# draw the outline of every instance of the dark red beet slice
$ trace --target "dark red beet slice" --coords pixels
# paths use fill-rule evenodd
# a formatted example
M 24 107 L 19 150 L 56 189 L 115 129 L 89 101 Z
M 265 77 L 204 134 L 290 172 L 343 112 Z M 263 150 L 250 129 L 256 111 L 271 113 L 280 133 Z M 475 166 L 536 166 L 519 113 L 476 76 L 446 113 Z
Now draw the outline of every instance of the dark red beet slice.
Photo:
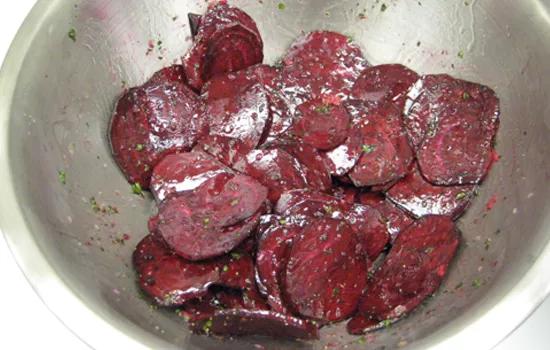
M 190 150 L 201 135 L 206 131 L 204 120 L 200 118 L 197 112 L 201 107 L 201 102 L 196 94 L 183 83 L 183 79 L 179 79 L 178 69 L 172 67 L 159 72 L 148 82 L 141 86 L 128 90 L 118 101 L 111 121 L 110 138 L 113 154 L 116 160 L 129 182 L 134 183 L 139 183 L 143 189 L 148 189 L 151 175 L 154 166 L 167 154 Z
M 285 268 L 288 260 L 288 255 L 293 239 L 299 235 L 303 230 L 302 226 L 298 223 L 293 222 L 289 219 L 280 218 L 280 220 L 260 233 L 258 248 L 258 252 L 256 258 L 256 280 L 261 292 L 268 298 L 268 303 L 275 312 L 288 313 L 286 306 L 281 293 L 281 275 Z
M 387 192 L 387 196 L 390 200 L 413 216 L 419 218 L 428 215 L 446 215 L 456 220 L 463 213 L 468 206 L 473 196 L 475 186 L 471 185 L 457 186 L 435 186 L 426 181 L 422 176 L 416 167 L 414 170 L 396 184 Z
M 284 338 L 310 340 L 319 338 L 317 325 L 312 322 L 270 311 L 253 311 L 241 309 L 234 309 L 232 310 L 222 310 L 216 311 L 212 317 L 207 318 L 190 323 L 189 326 L 192 331 L 199 334 L 209 334 L 223 336 L 263 335 L 278 338 Z
M 202 15 L 192 13 L 188 13 L 188 20 L 190 28 L 190 31 L 193 38 L 198 34 L 198 32 L 202 19 Z
M 193 150 L 207 153 L 215 158 L 220 162 L 227 166 L 231 166 L 246 156 L 250 152 L 251 148 L 250 144 L 238 139 L 219 135 L 208 135 L 201 138 Z
M 401 122 L 401 114 L 391 105 L 387 104 L 374 109 L 369 110 L 368 117 L 362 123 L 361 128 L 363 145 L 362 146 L 363 153 L 358 162 L 349 174 L 350 178 L 356 186 L 360 187 L 384 184 L 400 178 L 407 174 L 412 163 L 414 155 L 412 150 L 408 143 L 406 134 Z
M 362 246 L 364 251 L 371 262 L 375 260 L 385 248 L 391 239 L 387 229 L 385 220 L 382 214 L 376 209 L 367 205 L 355 204 L 350 211 L 345 214 L 345 219 L 357 235 L 358 239 Z
M 350 226 L 343 221 L 330 219 L 319 219 L 306 227 L 302 234 L 295 238 L 289 254 L 288 264 L 284 276 L 284 291 L 293 310 L 306 317 L 318 320 L 322 322 L 333 322 L 345 319 L 354 312 L 367 280 L 367 267 L 366 260 L 360 251 L 356 237 Z
M 359 194 L 359 190 L 355 187 L 349 186 L 344 186 L 333 186 L 330 192 L 333 196 L 342 200 L 345 202 L 352 204 L 355 203 Z
M 382 215 L 385 220 L 387 230 L 390 235 L 392 242 L 397 238 L 398 234 L 412 224 L 415 221 L 402 210 L 386 199 L 382 196 L 376 193 L 363 193 L 359 195 L 359 202 L 366 205 L 376 208 Z
M 272 203 L 276 203 L 282 193 L 291 189 L 305 188 L 307 186 L 301 165 L 297 160 L 286 152 L 280 149 L 268 149 L 264 150 L 254 150 L 248 154 L 245 158 L 235 164 L 234 169 L 247 174 L 256 179 L 269 189 L 269 199 Z
M 207 180 L 215 176 L 222 174 L 229 174 L 233 172 L 223 164 L 216 160 L 211 156 L 203 152 L 195 151 L 195 152 L 171 154 L 163 158 L 154 169 L 151 179 L 151 191 L 158 203 L 166 198 L 175 194 L 194 190 Z
M 360 125 L 353 125 L 350 130 L 347 138 L 344 143 L 332 150 L 325 153 L 325 158 L 332 175 L 337 176 L 341 176 L 345 175 L 354 168 L 363 153 L 363 137 Z
M 150 82 L 161 84 L 168 81 L 176 83 L 186 83 L 186 78 L 184 68 L 182 65 L 171 65 L 173 66 L 166 67 L 158 71 L 151 77 Z
M 190 300 L 201 297 L 207 294 L 209 285 L 220 284 L 235 288 L 246 288 L 251 282 L 245 283 L 242 278 L 237 278 L 238 272 L 251 274 L 252 262 L 250 255 L 238 261 L 230 257 L 225 257 L 214 260 L 202 262 L 192 262 L 184 259 L 177 255 L 158 237 L 149 234 L 137 246 L 133 256 L 133 263 L 138 275 L 140 287 L 160 305 L 167 306 L 180 305 Z M 244 267 L 244 263 L 249 265 Z
M 267 196 L 267 189 L 251 178 L 243 175 L 238 175 L 227 181 L 216 177 L 207 181 L 191 194 L 185 194 L 168 199 L 159 206 L 159 232 L 170 246 L 181 256 L 194 261 L 219 256 L 233 249 L 248 237 L 253 229 L 258 225 L 260 217 L 264 212 L 263 204 Z
M 454 256 L 459 243 L 459 233 L 451 219 L 444 216 L 426 216 L 419 220 L 399 235 L 383 264 L 375 273 L 367 288 L 367 292 L 361 299 L 358 317 L 364 317 L 376 321 L 390 320 L 394 321 L 409 313 L 427 297 L 436 291 L 446 274 L 449 264 Z M 357 325 L 363 323 L 359 320 L 354 320 L 347 329 L 355 333 L 361 333 Z
M 447 75 L 428 75 L 419 80 L 409 92 L 404 121 L 410 140 L 417 149 L 418 161 L 423 175 L 430 182 L 437 185 L 450 185 L 477 184 L 483 179 L 490 167 L 492 156 L 492 143 L 499 125 L 499 100 L 490 88 L 466 81 L 455 79 Z
M 352 204 L 341 200 L 333 196 L 310 189 L 300 189 L 296 190 L 291 190 L 283 193 L 280 198 L 275 207 L 275 213 L 285 216 L 327 217 L 338 219 L 343 219 L 347 211 L 351 210 Z
M 296 118 L 292 130 L 293 134 L 301 139 L 304 143 L 309 144 L 320 150 L 330 150 L 342 144 L 347 138 L 350 125 L 350 117 L 344 106 L 327 103 L 319 97 L 318 99 L 310 100 L 297 107 Z
M 376 104 L 389 102 L 395 105 L 399 112 L 403 110 L 406 101 L 408 89 L 417 81 L 419 77 L 415 72 L 404 66 L 399 64 L 387 64 L 367 68 L 363 71 L 355 83 L 351 93 L 352 98 L 361 100 L 368 103 L 372 103 Z
M 319 97 L 323 95 L 332 95 L 346 98 L 355 81 L 362 71 L 368 64 L 364 58 L 358 46 L 349 42 L 349 38 L 341 34 L 327 31 L 316 31 L 307 34 L 294 42 L 283 59 L 284 68 L 282 73 L 283 91 L 290 101 L 295 101 L 296 105 L 300 104 L 309 99 Z
M 255 23 L 248 15 L 241 10 L 221 2 L 209 7 L 207 12 L 201 19 L 193 45 L 184 58 L 184 64 L 189 84 L 199 91 L 204 83 L 217 75 L 233 71 L 237 71 L 263 61 L 263 43 Z

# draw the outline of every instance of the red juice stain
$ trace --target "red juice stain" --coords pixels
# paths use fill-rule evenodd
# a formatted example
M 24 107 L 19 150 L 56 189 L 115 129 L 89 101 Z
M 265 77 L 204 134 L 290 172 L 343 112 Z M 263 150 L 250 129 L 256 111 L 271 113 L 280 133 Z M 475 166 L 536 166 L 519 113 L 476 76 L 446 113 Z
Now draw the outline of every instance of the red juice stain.
M 488 211 L 492 210 L 495 205 L 497 202 L 497 195 L 495 194 L 487 201 L 486 206 L 486 210 Z

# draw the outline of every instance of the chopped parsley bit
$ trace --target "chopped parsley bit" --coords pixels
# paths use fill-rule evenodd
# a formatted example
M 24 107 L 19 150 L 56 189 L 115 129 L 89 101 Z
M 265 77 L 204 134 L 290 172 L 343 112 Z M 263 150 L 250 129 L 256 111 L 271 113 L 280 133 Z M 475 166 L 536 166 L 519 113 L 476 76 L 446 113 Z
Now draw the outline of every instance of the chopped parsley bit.
M 333 297 L 339 295 L 340 293 L 340 289 L 337 287 L 335 287 L 334 289 L 333 287 L 332 294 Z
M 417 47 L 421 46 L 421 41 L 417 41 L 416 45 Z
M 63 170 L 59 170 L 58 173 L 58 179 L 61 184 L 64 185 L 66 184 L 66 172 Z
M 323 114 L 327 114 L 331 110 L 331 106 L 327 104 L 323 104 L 315 108 L 315 112 Z
M 463 287 L 463 283 L 461 280 L 461 282 L 457 284 L 454 288 L 456 290 L 457 290 Z
M 332 214 L 334 210 L 331 206 L 327 205 L 324 205 L 323 207 L 324 211 L 328 214 Z
M 213 324 L 213 323 L 212 319 L 210 319 L 206 321 L 202 328 L 204 332 L 208 334 L 209 332 L 210 334 L 210 330 Z
M 460 50 L 457 55 L 460 59 L 463 59 L 465 55 L 464 51 L 462 50 Z
M 90 197 L 89 202 L 93 211 L 96 213 L 100 212 L 101 210 L 101 209 L 98 204 L 95 198 L 96 197 Z
M 137 152 L 138 151 L 139 152 L 144 150 L 144 145 L 142 144 L 137 144 L 135 148 Z
M 470 5 L 469 1 L 464 1 L 464 5 L 467 6 L 469 6 Z
M 487 238 L 484 243 L 485 250 L 488 251 L 490 248 L 492 240 L 489 238 Z
M 172 21 L 176 21 L 179 17 L 177 15 L 173 17 L 172 16 Z
M 472 281 L 472 287 L 477 288 L 479 288 L 482 284 L 481 279 L 479 278 L 477 278 Z
M 132 189 L 132 193 L 141 196 L 143 196 L 143 190 L 140 184 L 136 182 L 137 183 L 132 184 L 131 189 Z
M 462 200 L 462 199 L 466 198 L 467 194 L 465 192 L 461 192 L 457 194 L 455 198 L 458 200 Z
M 224 265 L 222 269 L 223 272 L 225 272 L 229 271 L 229 269 L 228 265 Z
M 210 223 L 210 219 L 208 218 L 204 218 L 203 221 L 204 226 L 206 226 Z
M 73 28 L 71 28 L 68 33 L 68 37 L 74 42 L 76 42 L 76 30 Z
M 426 247 L 424 250 L 425 253 L 428 254 L 432 253 L 433 252 L 435 248 L 430 246 L 431 247 Z
M 386 11 L 388 7 L 387 6 L 384 2 L 381 6 L 380 11 L 382 12 Z
M 278 5 L 278 9 L 281 10 L 285 10 L 286 6 L 284 3 L 280 2 Z
M 463 94 L 463 98 L 464 100 L 468 100 L 471 96 L 470 95 L 466 90 Z
M 237 260 L 241 258 L 242 255 L 241 254 L 236 252 L 233 252 L 230 254 L 233 259 L 237 259 Z
M 357 341 L 360 344 L 366 344 L 366 337 L 364 336 L 360 336 Z
M 348 43 L 350 43 L 354 41 L 354 39 L 352 35 L 347 35 L 347 39 Z
M 287 223 L 287 220 L 283 218 L 279 220 L 279 224 L 284 225 Z
M 231 206 L 235 206 L 239 203 L 239 199 L 235 199 L 231 201 L 230 204 Z
M 363 145 L 362 147 L 362 151 L 367 154 L 372 153 L 376 148 L 376 146 L 374 145 Z
M 392 322 L 391 320 L 387 319 L 382 322 L 384 327 L 387 328 L 389 328 L 391 326 Z

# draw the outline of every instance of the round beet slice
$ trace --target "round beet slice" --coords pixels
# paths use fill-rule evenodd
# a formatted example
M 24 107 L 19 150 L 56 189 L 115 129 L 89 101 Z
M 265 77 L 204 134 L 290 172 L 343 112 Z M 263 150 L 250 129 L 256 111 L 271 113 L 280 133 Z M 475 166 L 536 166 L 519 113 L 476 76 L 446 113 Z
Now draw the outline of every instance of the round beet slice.
M 387 198 L 406 211 L 411 215 L 418 218 L 428 215 L 445 215 L 450 217 L 456 219 L 465 211 L 474 195 L 475 186 L 471 185 L 455 186 L 435 186 L 425 180 L 422 176 L 416 166 L 413 171 L 394 185 L 387 193 Z
M 289 190 L 282 194 L 275 207 L 275 213 L 285 216 L 289 216 L 322 217 L 327 217 L 337 219 L 343 219 L 347 211 L 351 209 L 352 204 L 348 203 L 333 196 L 310 189 Z
M 348 223 L 356 234 L 361 245 L 368 258 L 372 263 L 383 251 L 390 240 L 390 236 L 387 229 L 385 220 L 382 214 L 375 208 L 365 205 L 355 203 L 350 211 L 346 212 L 345 217 L 346 222 Z
M 384 184 L 400 178 L 407 174 L 413 161 L 414 154 L 408 142 L 406 134 L 402 125 L 400 112 L 391 105 L 386 104 L 374 109 L 370 109 L 365 120 L 362 122 L 361 129 L 363 143 L 362 148 L 363 152 L 358 162 L 348 175 L 356 187 L 370 186 Z
M 288 311 L 282 296 L 281 289 L 281 276 L 286 266 L 288 259 L 288 255 L 292 242 L 303 230 L 303 224 L 287 219 L 281 217 L 278 221 L 260 233 L 258 245 L 258 250 L 256 258 L 256 280 L 261 292 L 266 296 L 273 311 L 286 314 Z
M 305 143 L 310 145 L 320 150 L 329 150 L 334 148 L 343 143 L 348 136 L 348 132 L 350 125 L 350 117 L 344 106 L 327 103 L 322 99 L 318 98 L 307 102 L 297 107 L 296 119 L 292 128 L 293 134 L 301 139 Z
M 193 45 L 184 58 L 185 71 L 190 85 L 199 91 L 204 83 L 214 76 L 233 71 L 237 71 L 261 62 L 263 58 L 263 43 L 255 23 L 248 15 L 241 10 L 230 6 L 226 3 L 220 2 L 209 7 L 207 13 L 201 18 Z
M 499 100 L 491 89 L 485 86 L 453 78 L 447 75 L 428 75 L 419 80 L 409 92 L 404 121 L 410 140 L 417 149 L 417 156 L 422 174 L 430 182 L 437 185 L 452 185 L 477 184 L 483 179 L 490 167 L 493 149 L 492 144 L 499 125 Z
M 371 104 L 386 103 L 392 103 L 400 112 L 404 108 L 409 88 L 418 80 L 419 76 L 415 72 L 404 66 L 399 64 L 386 64 L 367 68 L 363 71 L 355 83 L 350 96 L 354 99 L 358 99 Z
M 374 321 L 396 320 L 412 311 L 416 307 L 427 297 L 436 291 L 446 274 L 449 265 L 459 244 L 459 232 L 450 218 L 443 216 L 427 216 L 420 219 L 399 235 L 383 264 L 375 273 L 368 285 L 366 294 L 361 298 L 358 317 L 365 317 Z M 351 319 L 349 328 L 358 333 L 357 323 L 364 323 L 359 320 Z
M 288 262 L 284 278 L 284 291 L 293 310 L 303 316 L 325 322 L 335 322 L 347 318 L 354 312 L 367 280 L 367 267 L 366 260 L 358 250 L 358 243 L 355 235 L 350 226 L 343 221 L 323 218 L 315 221 L 306 227 L 302 234 L 295 239 L 289 254 Z
M 155 166 L 151 179 L 151 192 L 155 198 L 159 203 L 168 197 L 175 194 L 194 190 L 210 178 L 222 174 L 231 174 L 232 170 L 228 168 L 223 164 L 204 152 L 196 151 L 193 152 L 172 154 L 165 157 Z
M 391 238 L 392 243 L 396 239 L 400 232 L 404 230 L 415 221 L 403 211 L 383 196 L 377 193 L 367 192 L 359 195 L 359 203 L 376 208 L 381 214 L 385 221 L 387 230 Z
M 177 69 L 170 68 L 157 73 L 153 78 L 142 86 L 130 89 L 118 101 L 111 120 L 110 133 L 110 139 L 114 157 L 130 183 L 139 183 L 143 189 L 149 189 L 150 179 L 154 166 L 167 154 L 190 150 L 198 138 L 205 133 L 205 120 L 200 117 L 197 111 L 201 108 L 201 102 L 197 95 L 178 78 Z
M 278 338 L 284 338 L 310 340 L 319 339 L 318 326 L 312 322 L 287 315 L 280 314 L 272 311 L 254 311 L 241 309 L 215 311 L 211 317 L 191 322 L 189 326 L 193 333 L 225 336 L 263 335 Z
M 215 257 L 230 251 L 246 239 L 258 224 L 260 217 L 264 211 L 263 205 L 267 197 L 267 189 L 251 178 L 243 175 L 237 175 L 227 181 L 222 181 L 218 176 L 207 181 L 192 193 L 170 198 L 161 203 L 159 210 L 159 220 L 158 231 L 175 251 L 184 258 L 195 261 Z
M 254 150 L 248 154 L 245 158 L 235 164 L 234 169 L 247 174 L 256 179 L 269 189 L 269 199 L 272 203 L 276 203 L 282 193 L 287 190 L 294 189 L 305 188 L 307 185 L 304 173 L 300 163 L 296 159 L 286 152 L 280 149 L 264 149 L 260 150 Z

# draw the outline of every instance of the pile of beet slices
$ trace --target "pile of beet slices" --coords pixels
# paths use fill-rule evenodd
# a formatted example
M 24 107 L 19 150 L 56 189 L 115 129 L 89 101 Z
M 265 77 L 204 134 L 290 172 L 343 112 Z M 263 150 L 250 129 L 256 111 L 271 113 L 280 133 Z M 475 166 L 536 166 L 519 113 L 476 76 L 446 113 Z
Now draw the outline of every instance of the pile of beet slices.
M 492 89 L 445 75 L 419 75 L 400 64 L 369 66 L 358 46 L 341 34 L 324 31 L 312 32 L 298 39 L 289 49 L 278 67 L 263 65 L 263 42 L 255 23 L 245 12 L 222 3 L 211 5 L 204 16 L 190 15 L 194 41 L 182 64 L 160 70 L 146 84 L 128 90 L 119 100 L 112 120 L 111 139 L 114 156 L 131 184 L 151 191 L 158 203 L 158 214 L 149 220 L 149 235 L 138 244 L 133 257 L 141 288 L 161 306 L 178 308 L 194 332 L 230 336 L 253 334 L 316 340 L 320 326 L 350 319 L 346 325 L 351 334 L 360 334 L 401 319 L 437 290 L 459 245 L 460 234 L 453 222 L 467 209 L 476 188 L 488 172 L 494 158 L 493 141 L 498 128 L 499 102 Z

